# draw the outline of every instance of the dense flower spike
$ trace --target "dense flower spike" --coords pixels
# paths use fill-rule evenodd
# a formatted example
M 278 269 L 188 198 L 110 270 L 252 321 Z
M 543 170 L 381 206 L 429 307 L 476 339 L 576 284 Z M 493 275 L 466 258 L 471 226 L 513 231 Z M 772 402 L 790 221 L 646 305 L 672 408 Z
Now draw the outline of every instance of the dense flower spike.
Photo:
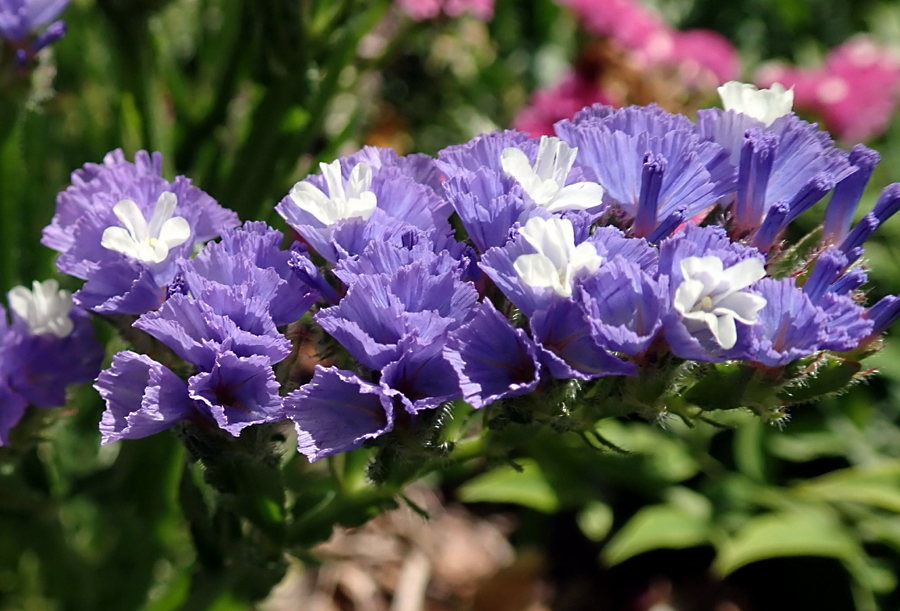
M 170 184 L 160 177 L 160 158 L 142 153 L 130 164 L 118 152 L 73 174 L 73 186 L 59 196 L 57 213 L 44 241 L 61 252 L 59 268 L 87 280 L 75 299 L 101 313 L 140 313 L 133 326 L 152 347 L 153 356 L 121 351 L 94 384 L 108 405 L 101 424 L 103 442 L 144 437 L 185 419 L 238 436 L 248 426 L 291 418 L 298 432 L 298 450 L 313 461 L 443 418 L 450 404 L 461 400 L 506 419 L 523 409 L 570 412 L 580 393 L 609 392 L 610 408 L 656 413 L 669 401 L 692 402 L 690 388 L 713 362 L 772 383 L 771 408 L 817 372 L 813 362 L 859 358 L 878 347 L 877 335 L 900 316 L 900 299 L 892 296 L 864 309 L 864 242 L 900 208 L 900 184 L 889 185 L 858 224 L 851 221 L 880 157 L 861 145 L 848 152 L 835 147 L 829 136 L 791 113 L 791 91 L 727 83 L 720 89 L 726 109 L 701 110 L 696 123 L 658 108 L 590 106 L 554 126 L 556 135 L 531 138 L 518 131 L 493 132 L 441 151 L 436 159 L 373 147 L 321 166 L 321 173 L 298 182 L 276 209 L 305 242 L 282 248 L 284 235 L 259 222 L 236 227 L 236 218 L 181 178 Z M 51 344 L 75 337 L 84 318 L 68 294 L 51 281 L 10 292 L 15 325 L 3 326 L 0 439 L 31 403 L 48 406 L 62 399 L 8 367 L 11 338 L 26 335 Z M 788 226 L 833 189 L 823 228 L 808 235 L 802 252 L 783 242 Z M 21 362 L 52 361 L 42 349 L 18 349 Z M 466 233 L 456 236 L 449 220 L 454 212 Z M 301 362 L 314 348 L 315 370 Z M 191 258 L 195 246 L 221 235 Z M 636 376 L 634 382 L 597 379 Z

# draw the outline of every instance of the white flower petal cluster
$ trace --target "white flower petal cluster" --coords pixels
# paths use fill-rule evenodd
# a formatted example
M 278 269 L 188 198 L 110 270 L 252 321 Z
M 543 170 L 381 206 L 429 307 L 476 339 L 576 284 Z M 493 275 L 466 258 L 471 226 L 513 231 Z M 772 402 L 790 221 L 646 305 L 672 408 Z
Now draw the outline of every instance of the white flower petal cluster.
M 537 253 L 519 256 L 514 263 L 514 268 L 524 283 L 530 286 L 550 288 L 563 297 L 571 297 L 573 290 L 573 279 L 581 270 L 586 270 L 590 273 L 596 272 L 603 261 L 592 244 L 586 242 L 575 246 L 574 241 L 574 230 L 570 220 L 555 218 L 545 219 L 533 216 L 519 231 L 526 241 L 534 247 Z
M 682 317 L 690 332 L 696 332 L 706 328 L 711 332 L 716 342 L 725 349 L 733 348 L 737 339 L 736 321 L 750 325 L 756 322 L 759 311 L 767 304 L 763 297 L 742 291 L 766 275 L 763 263 L 757 259 L 746 259 L 724 270 L 722 260 L 714 256 L 700 257 L 687 257 L 680 262 L 684 280 L 676 289 L 673 306 Z
M 101 245 L 106 248 L 148 263 L 160 263 L 166 259 L 171 249 L 182 244 L 190 239 L 191 231 L 190 225 L 184 218 L 173 216 L 178 197 L 172 192 L 164 192 L 159 196 L 149 223 L 145 219 L 143 214 L 135 202 L 129 199 L 121 200 L 113 207 L 113 211 L 124 227 L 107 227 L 102 234 Z
M 9 291 L 8 298 L 11 309 L 18 317 L 26 323 L 31 333 L 35 335 L 47 333 L 51 333 L 59 338 L 64 338 L 72 332 L 74 327 L 72 319 L 69 315 L 73 305 L 72 294 L 68 291 L 59 289 L 59 283 L 53 279 L 49 279 L 42 282 L 34 281 L 30 290 L 24 286 L 16 286 Z
M 307 181 L 301 181 L 295 184 L 290 194 L 291 200 L 301 209 L 312 215 L 326 226 L 330 226 L 341 220 L 357 218 L 368 221 L 378 204 L 375 194 L 369 190 L 372 182 L 372 172 L 370 166 L 364 162 L 357 164 L 352 170 L 345 188 L 343 181 L 340 162 L 335 160 L 332 164 L 321 163 L 320 165 L 328 190 L 327 194 Z
M 768 127 L 777 119 L 791 112 L 794 98 L 793 88 L 787 90 L 779 83 L 775 83 L 768 89 L 758 89 L 755 85 L 734 81 L 730 81 L 719 87 L 718 92 L 726 111 L 732 110 L 745 114 L 762 122 Z
M 555 137 L 542 136 L 535 164 L 531 166 L 524 152 L 514 147 L 505 148 L 501 154 L 501 163 L 505 174 L 516 179 L 536 204 L 552 212 L 589 209 L 600 205 L 604 192 L 600 184 L 589 182 L 580 182 L 566 186 L 566 181 L 576 159 L 577 147 L 572 148 L 566 143 Z

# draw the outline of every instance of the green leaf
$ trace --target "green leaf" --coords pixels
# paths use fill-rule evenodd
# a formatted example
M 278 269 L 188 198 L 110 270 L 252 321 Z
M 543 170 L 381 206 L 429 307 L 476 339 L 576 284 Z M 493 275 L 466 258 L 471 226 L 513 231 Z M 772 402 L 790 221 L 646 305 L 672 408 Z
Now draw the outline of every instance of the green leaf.
M 860 363 L 829 356 L 825 358 L 823 362 L 818 365 L 813 373 L 804 377 L 796 383 L 782 389 L 778 396 L 788 404 L 795 404 L 808 402 L 820 397 L 839 392 L 845 389 L 862 368 Z
M 797 492 L 808 498 L 832 502 L 853 502 L 881 508 L 894 513 L 900 513 L 900 461 L 888 461 L 874 467 L 854 467 L 833 472 L 804 482 L 795 488 Z
M 706 411 L 736 409 L 744 406 L 743 400 L 744 392 L 754 373 L 754 369 L 736 364 L 723 364 L 710 366 L 705 375 L 685 393 L 684 399 Z
M 768 513 L 751 519 L 731 538 L 726 539 L 718 545 L 718 553 L 712 568 L 721 576 L 727 576 L 743 566 L 762 560 L 778 557 L 803 556 L 818 556 L 834 558 L 851 565 L 858 562 L 863 553 L 854 539 L 837 520 L 822 512 L 805 511 Z
M 521 472 L 510 466 L 502 466 L 479 476 L 471 480 L 459 489 L 459 498 L 465 502 L 488 502 L 517 504 L 546 513 L 554 513 L 559 507 L 559 499 L 556 492 L 551 486 L 537 463 L 529 458 L 518 461 Z
M 614 515 L 612 508 L 605 503 L 597 501 L 592 501 L 587 504 L 578 514 L 576 519 L 579 527 L 584 535 L 589 539 L 596 542 L 600 541 L 605 538 L 613 525 Z
M 601 554 L 601 558 L 607 565 L 615 565 L 642 553 L 660 548 L 675 549 L 689 548 L 706 544 L 710 542 L 710 527 L 707 518 L 694 510 L 674 504 L 663 504 L 646 507 L 638 511 L 631 519 L 612 539 Z

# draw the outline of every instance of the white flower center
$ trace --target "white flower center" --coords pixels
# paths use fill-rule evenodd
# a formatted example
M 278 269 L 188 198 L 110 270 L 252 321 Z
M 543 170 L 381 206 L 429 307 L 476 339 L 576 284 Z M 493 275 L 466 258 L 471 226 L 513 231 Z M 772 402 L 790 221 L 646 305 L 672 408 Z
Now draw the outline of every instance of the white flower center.
M 742 291 L 766 275 L 763 263 L 755 258 L 742 261 L 727 269 L 723 269 L 723 263 L 717 256 L 689 257 L 682 260 L 681 265 L 684 280 L 676 290 L 673 304 L 676 311 L 683 317 L 686 327 L 693 333 L 706 329 L 710 331 L 718 344 L 726 349 L 732 348 L 737 341 L 736 320 L 744 324 L 752 324 L 756 322 L 759 311 L 766 305 L 766 300 L 760 296 Z
M 779 83 L 774 83 L 770 89 L 758 89 L 755 85 L 734 81 L 729 81 L 717 89 L 726 111 L 732 110 L 745 114 L 762 122 L 768 127 L 777 119 L 791 112 L 794 98 L 793 88 L 787 90 Z
M 341 220 L 354 218 L 369 219 L 377 206 L 376 194 L 369 190 L 372 180 L 371 166 L 364 162 L 357 164 L 352 170 L 345 187 L 343 181 L 340 162 L 336 161 L 330 164 L 321 163 L 320 166 L 327 185 L 327 194 L 306 181 L 297 182 L 290 193 L 291 200 L 301 209 L 312 215 L 326 226 L 330 226 Z
M 535 164 L 531 166 L 525 153 L 519 149 L 511 147 L 504 149 L 501 154 L 501 163 L 505 174 L 516 179 L 525 191 L 537 205 L 547 208 L 551 213 L 565 210 L 582 210 L 600 206 L 604 191 L 598 183 L 581 182 L 566 186 L 566 181 L 575 161 L 578 149 L 571 147 L 566 143 L 555 137 L 542 136 Z
M 586 270 L 590 273 L 596 272 L 602 261 L 591 243 L 574 244 L 574 231 L 571 221 L 557 218 L 545 219 L 533 216 L 519 232 L 537 250 L 536 254 L 521 255 L 514 261 L 514 268 L 524 283 L 530 286 L 550 288 L 563 297 L 571 297 L 573 289 L 573 279 L 581 270 Z
M 148 225 L 136 202 L 129 199 L 121 200 L 113 207 L 113 211 L 124 227 L 109 227 L 105 229 L 100 244 L 106 248 L 145 262 L 160 263 L 166 259 L 171 249 L 184 243 L 190 238 L 191 230 L 187 221 L 181 217 L 172 217 L 178 200 L 176 194 L 164 191 L 159 197 Z
M 10 290 L 8 296 L 10 306 L 14 313 L 26 323 L 31 333 L 35 335 L 46 333 L 51 333 L 60 338 L 68 336 L 73 330 L 73 322 L 69 315 L 73 305 L 72 297 L 70 291 L 60 290 L 57 280 L 49 279 L 42 283 L 34 281 L 32 290 L 20 285 Z

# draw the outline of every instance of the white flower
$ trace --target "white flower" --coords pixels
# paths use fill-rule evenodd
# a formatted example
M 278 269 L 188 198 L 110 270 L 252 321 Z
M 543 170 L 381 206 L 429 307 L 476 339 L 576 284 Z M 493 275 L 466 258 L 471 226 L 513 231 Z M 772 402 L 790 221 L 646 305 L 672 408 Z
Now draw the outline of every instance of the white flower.
M 506 176 L 515 178 L 536 204 L 554 212 L 566 210 L 584 210 L 600 205 L 604 191 L 600 184 L 589 182 L 580 182 L 566 186 L 565 183 L 573 165 L 577 154 L 577 148 L 572 148 L 566 143 L 554 137 L 542 136 L 534 168 L 530 165 L 524 152 L 516 148 L 505 148 L 501 154 L 501 163 Z
M 717 256 L 689 257 L 682 260 L 681 267 L 685 279 L 676 289 L 673 307 L 682 316 L 689 331 L 696 332 L 707 327 L 722 348 L 729 349 L 735 345 L 737 338 L 735 320 L 748 325 L 756 322 L 759 311 L 766 305 L 766 300 L 760 296 L 741 291 L 766 275 L 763 263 L 754 258 L 744 260 L 727 269 L 723 269 L 723 263 Z
M 779 83 L 774 83 L 770 89 L 758 89 L 755 85 L 731 81 L 719 87 L 718 92 L 726 111 L 732 110 L 745 114 L 762 122 L 768 127 L 777 119 L 791 112 L 794 98 L 793 88 L 787 90 Z
M 537 250 L 536 254 L 521 255 L 514 261 L 514 268 L 524 283 L 530 286 L 550 288 L 563 297 L 571 297 L 573 289 L 573 280 L 576 274 L 585 269 L 590 273 L 596 272 L 602 261 L 593 245 L 587 242 L 574 246 L 574 230 L 570 220 L 555 218 L 545 219 L 533 216 L 519 232 Z
M 172 217 L 178 200 L 176 194 L 164 191 L 158 198 L 149 225 L 145 219 L 143 214 L 135 202 L 129 199 L 121 200 L 113 207 L 113 211 L 124 227 L 109 227 L 104 230 L 101 240 L 101 245 L 106 248 L 145 262 L 160 263 L 168 257 L 170 249 L 182 244 L 190 238 L 191 230 L 187 221 L 181 217 Z
M 30 331 L 34 335 L 46 333 L 51 333 L 60 338 L 68 336 L 72 331 L 74 326 L 69 314 L 73 305 L 72 297 L 70 291 L 60 290 L 57 280 L 49 279 L 42 283 L 34 281 L 32 290 L 20 285 L 11 289 L 8 294 L 9 305 L 15 314 L 27 324 Z
M 328 195 L 307 181 L 297 182 L 290 193 L 291 200 L 301 209 L 312 215 L 326 226 L 332 225 L 338 221 L 353 218 L 369 219 L 375 210 L 377 203 L 375 194 L 369 190 L 372 180 L 371 168 L 364 162 L 357 164 L 351 172 L 345 189 L 343 182 L 340 161 L 335 161 L 330 164 L 321 163 L 320 167 L 327 184 Z

